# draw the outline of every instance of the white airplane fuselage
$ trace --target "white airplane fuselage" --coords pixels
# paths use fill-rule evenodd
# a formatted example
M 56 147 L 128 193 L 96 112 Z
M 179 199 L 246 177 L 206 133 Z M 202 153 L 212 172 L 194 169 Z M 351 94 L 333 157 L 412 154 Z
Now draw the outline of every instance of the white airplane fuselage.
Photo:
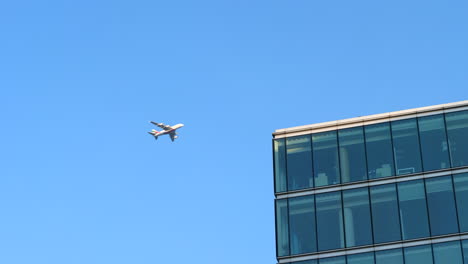
M 177 124 L 173 126 L 167 126 L 161 123 L 151 122 L 152 123 L 164 129 L 162 131 L 158 131 L 154 129 L 153 129 L 148 133 L 155 137 L 156 140 L 159 136 L 169 134 L 171 138 L 172 141 L 177 138 L 177 135 L 176 130 L 184 126 L 184 124 Z

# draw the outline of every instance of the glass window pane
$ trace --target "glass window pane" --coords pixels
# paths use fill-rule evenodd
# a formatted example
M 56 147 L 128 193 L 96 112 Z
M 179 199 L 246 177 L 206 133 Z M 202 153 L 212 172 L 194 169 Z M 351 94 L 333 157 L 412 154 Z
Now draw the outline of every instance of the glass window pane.
M 460 241 L 456 241 L 452 242 L 449 242 L 437 244 L 433 244 L 434 264 L 463 264 L 462 259 L 462 254 L 460 245 Z
M 363 127 L 357 127 L 340 130 L 339 129 L 338 133 L 340 152 L 340 158 L 341 178 L 343 183 L 350 182 L 366 180 L 367 178 L 367 169 L 365 147 L 364 138 Z
M 318 249 L 320 251 L 340 248 L 344 247 L 343 221 L 342 217 L 341 194 L 340 192 L 332 192 L 330 193 L 316 194 L 316 203 L 317 225 Z
M 405 119 L 407 120 L 394 121 L 391 126 L 392 128 L 392 133 L 395 161 L 396 175 L 402 175 L 420 172 L 422 171 L 421 157 L 420 152 L 419 140 L 417 124 L 416 119 Z
M 337 135 L 336 131 L 330 131 L 312 135 L 315 179 L 315 186 L 322 186 L 340 183 L 340 177 L 338 156 Z
M 468 232 L 468 173 L 464 173 L 460 174 L 453 175 L 455 190 L 456 196 L 456 200 L 458 215 L 458 219 L 460 226 L 460 232 Z
M 432 237 L 433 236 L 454 233 L 458 232 L 458 226 L 454 195 L 453 191 L 452 178 L 451 176 L 446 176 L 444 177 L 440 177 L 428 179 L 426 181 L 427 200 L 429 212 L 429 217 Z
M 375 252 L 376 262 L 376 264 L 403 264 L 404 262 L 403 258 L 402 251 L 401 249 L 395 249 L 391 250 L 379 251 Z
M 368 174 L 370 179 L 377 178 L 386 177 L 394 175 L 393 153 L 392 148 L 391 136 L 390 131 L 390 127 L 389 123 L 382 123 L 373 125 L 365 126 L 365 136 L 368 166 Z
M 396 186 L 395 184 L 386 184 L 388 185 L 374 186 L 370 188 L 371 202 L 374 237 L 374 243 L 381 243 L 401 240 L 400 222 L 397 197 Z
M 305 261 L 291 262 L 291 264 L 317 264 L 317 260 L 307 260 Z
M 316 241 L 316 232 L 314 204 L 314 196 L 305 196 L 301 197 L 290 198 L 289 203 L 290 245 L 292 255 L 305 253 L 316 252 L 317 248 Z
M 309 134 L 304 136 L 300 136 L 288 138 L 286 139 L 287 165 L 287 170 L 288 190 L 294 190 L 308 188 L 313 186 L 312 160 L 311 143 L 311 138 Z
M 287 203 L 287 199 L 283 199 L 279 200 L 276 200 L 276 225 L 277 247 L 277 256 L 285 256 L 290 255 L 289 250 L 289 246 L 288 223 L 288 216 Z
M 424 171 L 429 171 L 443 169 L 448 168 L 449 164 L 448 147 L 446 135 L 444 119 L 443 115 L 433 115 L 435 116 L 419 117 L 418 120 L 421 147 L 423 166 Z
M 447 132 L 449 143 L 450 153 L 452 163 L 452 167 L 468 166 L 468 110 L 466 111 L 447 113 L 446 116 Z
M 368 253 L 365 253 L 352 255 L 348 255 L 347 258 L 347 264 L 375 264 L 374 255 L 373 251 Z
M 467 264 L 468 264 L 468 240 L 463 240 L 462 243 L 463 249 L 463 253 L 464 263 Z
M 432 248 L 431 245 L 422 245 L 424 246 L 420 246 L 405 248 L 404 250 L 405 264 L 433 264 Z
M 285 140 L 284 138 L 282 139 L 277 139 L 272 142 L 274 142 L 273 146 L 274 150 L 274 164 L 275 184 L 275 191 L 278 192 L 282 192 L 287 191 L 286 186 L 286 157 L 285 144 Z
M 372 244 L 372 240 L 371 221 L 369 199 L 368 188 L 360 188 L 356 189 L 343 191 L 344 214 L 345 228 L 346 247 L 358 246 Z
M 418 180 L 416 181 L 402 182 L 398 184 L 399 206 L 403 238 L 404 240 L 425 237 L 429 237 L 429 228 L 424 185 L 423 180 Z
M 346 264 L 345 256 L 337 256 L 339 257 L 335 257 L 322 259 L 319 260 L 319 264 Z

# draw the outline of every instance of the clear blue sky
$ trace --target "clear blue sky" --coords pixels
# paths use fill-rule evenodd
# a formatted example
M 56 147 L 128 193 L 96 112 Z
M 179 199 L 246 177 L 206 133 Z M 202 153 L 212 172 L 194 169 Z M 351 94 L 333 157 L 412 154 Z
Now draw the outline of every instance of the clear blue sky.
M 249 263 L 262 264 L 275 263 L 271 135 L 275 129 L 464 100 L 468 99 L 468 1 L 453 1 L 336 1 L 221 0 L 177 1 L 82 1 L 1 1 L 0 10 L 0 263 L 16 264 L 189 263 L 220 264 Z M 146 132 L 152 128 L 149 119 L 170 124 L 184 123 L 179 139 L 173 143 L 166 136 L 155 142 Z

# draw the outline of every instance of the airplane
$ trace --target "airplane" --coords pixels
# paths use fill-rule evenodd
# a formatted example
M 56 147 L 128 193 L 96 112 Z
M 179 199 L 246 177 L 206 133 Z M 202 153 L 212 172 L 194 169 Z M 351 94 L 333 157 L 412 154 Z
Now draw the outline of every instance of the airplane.
M 150 130 L 152 131 L 147 133 L 151 134 L 157 141 L 158 136 L 169 134 L 170 137 L 173 142 L 176 138 L 178 138 L 176 131 L 178 129 L 184 126 L 184 124 L 177 124 L 173 126 L 166 125 L 162 123 L 158 123 L 151 121 L 149 122 L 163 129 L 162 131 L 158 131 L 154 129 Z

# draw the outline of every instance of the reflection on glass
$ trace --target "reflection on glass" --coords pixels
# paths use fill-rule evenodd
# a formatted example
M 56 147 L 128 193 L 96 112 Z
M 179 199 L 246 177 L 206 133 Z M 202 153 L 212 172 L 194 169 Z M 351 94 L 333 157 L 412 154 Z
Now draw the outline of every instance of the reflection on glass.
M 390 127 L 389 123 L 382 123 L 373 125 L 365 126 L 366 149 L 367 153 L 368 167 L 368 174 L 370 179 L 377 178 L 385 177 L 394 175 L 393 153 L 392 149 L 392 145 L 390 133 Z
M 340 162 L 341 174 L 342 183 L 367 180 L 367 169 L 365 147 L 363 129 L 363 127 L 357 127 L 340 130 L 338 131 L 339 145 Z
M 426 181 L 427 202 L 428 204 L 430 224 L 432 236 L 454 233 L 458 232 L 458 226 L 454 195 L 453 191 L 452 178 L 451 176 L 446 176 L 444 177 L 440 177 L 428 179 Z
M 276 200 L 276 224 L 277 246 L 277 256 L 285 256 L 290 255 L 289 250 L 288 220 L 287 199 L 282 199 L 280 200 Z
M 420 136 L 421 150 L 422 154 L 423 166 L 424 171 L 429 171 L 443 169 L 448 168 L 449 166 L 448 145 L 446 136 L 444 119 L 443 115 L 433 115 L 435 116 L 419 117 L 418 121 Z
M 467 264 L 468 264 L 468 240 L 463 240 L 462 243 L 463 249 L 464 263 Z
M 318 241 L 318 251 L 342 248 L 344 247 L 343 220 L 342 217 L 341 194 L 340 192 L 332 192 L 330 193 L 316 194 L 317 235 Z
M 275 185 L 275 191 L 278 192 L 282 192 L 287 191 L 286 187 L 286 159 L 285 144 L 285 140 L 284 138 L 282 139 L 277 139 L 273 141 L 274 155 L 274 163 Z
M 374 264 L 375 262 L 374 257 L 374 253 L 372 252 L 368 252 L 370 253 L 364 253 L 352 255 L 348 255 L 347 258 L 347 264 Z
M 305 260 L 307 261 L 292 262 L 291 264 L 317 264 L 317 260 Z
M 374 234 L 374 243 L 382 243 L 400 240 L 401 239 L 400 224 L 397 196 L 396 188 L 395 184 L 386 184 L 388 185 L 374 186 L 370 188 L 373 228 Z
M 468 173 L 464 173 L 462 174 L 457 174 L 453 176 L 456 196 L 456 200 L 458 215 L 458 219 L 460 226 L 460 232 L 468 232 Z
M 304 136 L 291 137 L 286 139 L 287 166 L 287 170 L 288 190 L 293 190 L 302 189 L 306 188 L 313 187 L 312 159 L 311 144 L 311 139 L 309 134 Z
M 304 196 L 302 197 L 289 198 L 289 203 L 290 245 L 292 255 L 305 253 L 316 252 L 317 248 L 316 243 L 314 202 L 314 196 Z
M 468 110 L 466 111 L 447 113 L 446 116 L 447 132 L 449 143 L 450 153 L 452 163 L 452 167 L 468 166 Z
M 369 199 L 368 188 L 359 188 L 350 190 L 343 191 L 343 198 L 345 229 L 346 247 L 358 246 L 372 244 L 371 218 L 370 213 Z
M 433 244 L 433 246 L 434 264 L 463 264 L 461 252 L 460 241 L 456 241 L 452 242 L 449 242 L 437 244 Z
M 403 258 L 402 251 L 401 249 L 395 249 L 391 250 L 379 251 L 375 252 L 376 262 L 376 264 L 403 264 L 404 262 Z
M 431 245 L 422 245 L 424 246 L 420 246 L 405 248 L 404 251 L 405 264 L 433 264 L 432 250 Z
M 391 123 L 392 131 L 393 143 L 395 159 L 396 175 L 402 175 L 416 173 L 422 171 L 421 159 L 419 141 L 418 131 L 416 119 L 407 119 L 405 120 L 395 121 Z
M 338 256 L 340 257 L 336 257 L 321 259 L 319 260 L 319 264 L 346 264 L 346 261 L 344 256 Z
M 428 213 L 427 215 L 426 199 L 425 195 L 424 184 L 422 180 L 415 180 L 417 181 L 402 182 L 398 183 L 398 190 L 400 214 L 403 238 L 404 240 L 425 237 L 429 236 Z
M 340 177 L 338 155 L 337 139 L 337 135 L 336 131 L 330 131 L 312 135 L 315 179 L 315 186 L 322 186 L 340 183 Z

